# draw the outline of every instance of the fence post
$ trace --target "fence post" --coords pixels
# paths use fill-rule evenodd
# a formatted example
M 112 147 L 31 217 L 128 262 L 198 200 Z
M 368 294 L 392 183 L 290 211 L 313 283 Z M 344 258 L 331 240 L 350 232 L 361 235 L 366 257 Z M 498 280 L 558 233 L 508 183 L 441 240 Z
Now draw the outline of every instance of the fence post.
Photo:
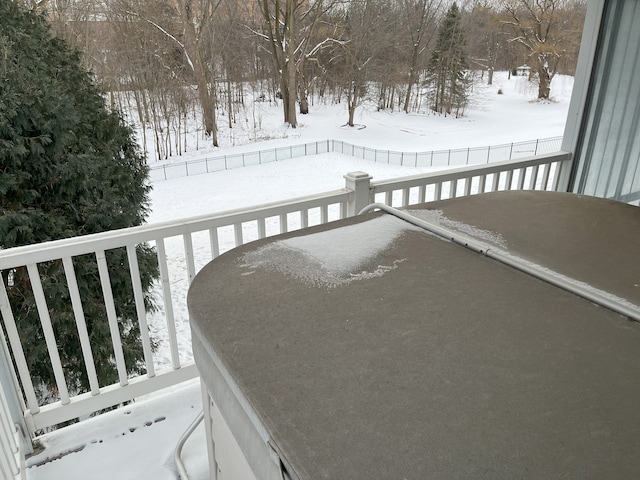
M 346 175 L 344 175 L 345 181 L 345 188 L 353 193 L 350 197 L 347 206 L 347 217 L 355 216 L 365 207 L 369 204 L 370 182 L 372 178 L 368 173 L 358 171 L 354 172 L 350 172 Z
M 539 139 L 537 139 L 536 142 L 536 146 L 534 152 L 534 156 L 538 155 L 537 154 L 538 147 L 539 141 Z

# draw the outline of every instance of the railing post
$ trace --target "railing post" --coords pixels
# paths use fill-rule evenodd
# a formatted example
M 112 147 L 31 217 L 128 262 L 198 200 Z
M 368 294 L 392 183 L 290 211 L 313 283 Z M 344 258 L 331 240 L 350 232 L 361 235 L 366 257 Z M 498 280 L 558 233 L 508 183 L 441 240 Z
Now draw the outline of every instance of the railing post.
M 355 216 L 365 207 L 369 204 L 370 182 L 372 178 L 368 173 L 357 171 L 355 172 L 351 172 L 344 176 L 347 190 L 353 192 L 353 194 L 348 202 L 347 209 L 347 217 Z

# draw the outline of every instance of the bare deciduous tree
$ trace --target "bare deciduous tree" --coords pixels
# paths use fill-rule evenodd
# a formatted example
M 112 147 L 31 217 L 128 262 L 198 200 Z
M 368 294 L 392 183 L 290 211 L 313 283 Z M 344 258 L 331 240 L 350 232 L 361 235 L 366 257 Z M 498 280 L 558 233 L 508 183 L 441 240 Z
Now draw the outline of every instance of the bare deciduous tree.
M 354 127 L 354 118 L 356 109 L 366 97 L 369 82 L 379 78 L 383 72 L 388 72 L 388 59 L 395 48 L 395 33 L 400 20 L 395 11 L 392 4 L 383 0 L 351 0 L 348 7 L 343 14 L 340 41 L 336 43 L 332 60 L 332 72 L 337 78 L 341 79 L 347 101 L 348 115 L 347 125 Z
M 299 10 L 307 3 L 303 0 L 258 0 L 259 4 L 266 26 L 264 37 L 268 40 L 272 55 L 275 68 L 279 78 L 280 92 L 283 101 L 284 115 L 284 121 L 294 128 L 297 126 L 296 109 L 296 69 L 295 52 L 296 44 L 295 40 L 297 21 L 300 14 Z
M 403 0 L 402 5 L 405 16 L 405 26 L 408 31 L 408 36 L 410 40 L 410 54 L 408 68 L 407 85 L 404 100 L 403 110 L 409 114 L 410 108 L 412 91 L 419 80 L 420 71 L 424 69 L 425 58 L 428 47 L 435 35 L 437 31 L 435 24 L 438 13 L 439 14 L 442 2 L 441 0 Z
M 206 61 L 212 57 L 207 51 L 213 44 L 213 31 L 211 27 L 213 16 L 219 4 L 219 0 L 177 0 L 178 9 L 184 30 L 185 48 L 190 58 L 190 65 L 193 71 L 202 108 L 206 134 L 211 136 L 213 145 L 218 146 L 216 118 L 215 114 L 216 104 L 216 88 L 212 68 L 212 63 Z
M 567 54 L 568 46 L 574 43 L 576 38 L 580 38 L 580 29 L 576 29 L 576 23 L 568 13 L 576 0 L 506 0 L 503 4 L 503 13 L 500 20 L 503 24 L 509 27 L 512 33 L 511 41 L 519 44 L 528 52 L 529 66 L 537 73 L 538 85 L 538 99 L 546 100 L 550 98 L 551 81 L 557 72 L 561 59 Z

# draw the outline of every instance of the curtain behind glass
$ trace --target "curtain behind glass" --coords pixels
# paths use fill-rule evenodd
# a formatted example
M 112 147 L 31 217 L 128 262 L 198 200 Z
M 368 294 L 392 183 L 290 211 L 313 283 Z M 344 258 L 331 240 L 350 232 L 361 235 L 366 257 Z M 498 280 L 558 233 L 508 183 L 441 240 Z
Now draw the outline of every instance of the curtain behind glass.
M 635 203 L 640 197 L 640 1 L 611 0 L 607 2 L 603 26 L 603 35 L 596 56 L 594 72 L 586 108 L 586 119 L 582 133 L 582 141 L 577 154 L 578 161 L 573 191 L 580 193 Z

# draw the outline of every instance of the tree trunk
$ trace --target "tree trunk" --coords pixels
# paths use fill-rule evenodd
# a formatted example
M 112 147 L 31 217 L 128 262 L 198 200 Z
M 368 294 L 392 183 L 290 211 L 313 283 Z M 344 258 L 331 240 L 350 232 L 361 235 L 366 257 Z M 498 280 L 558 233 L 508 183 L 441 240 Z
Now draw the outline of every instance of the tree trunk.
M 353 127 L 354 127 L 354 123 L 355 107 L 356 109 L 355 104 L 353 104 L 349 103 L 348 110 L 348 126 Z
M 551 77 L 547 68 L 542 67 L 538 69 L 539 84 L 538 95 L 538 100 L 548 100 L 550 96 L 550 91 Z
M 267 34 L 273 57 L 274 66 L 279 75 L 280 92 L 282 96 L 284 120 L 294 128 L 297 126 L 296 111 L 296 73 L 295 50 L 295 10 L 297 5 L 294 0 L 285 0 L 285 11 L 281 11 L 279 2 L 272 3 L 267 0 L 259 0 L 260 9 L 267 26 Z
M 411 96 L 412 91 L 414 86 L 417 82 L 417 76 L 416 71 L 418 59 L 418 45 L 414 45 L 412 55 L 411 66 L 409 70 L 409 74 L 407 90 L 405 96 L 403 109 L 405 113 L 409 113 L 409 109 Z
M 231 87 L 232 89 L 229 73 L 227 72 L 227 97 L 228 119 L 228 125 L 229 129 L 233 129 L 233 103 L 231 93 Z
M 348 108 L 348 116 L 349 114 L 348 122 L 348 126 L 353 127 L 355 126 L 354 121 L 355 112 L 356 108 L 359 98 L 359 90 L 358 86 L 354 84 L 352 88 L 349 89 L 347 94 Z
M 298 70 L 298 87 L 299 109 L 300 114 L 306 115 L 309 111 L 309 107 L 307 87 L 306 79 L 305 75 L 306 61 L 306 57 L 303 56 L 301 60 L 299 69 Z
M 294 45 L 291 38 L 289 43 L 290 47 L 289 57 L 286 65 L 287 69 L 286 76 L 287 74 L 288 92 L 287 104 L 285 107 L 288 111 L 287 120 L 292 128 L 297 128 L 296 107 L 296 72 L 294 54 L 293 49 Z
M 299 107 L 300 114 L 306 115 L 309 111 L 309 106 L 308 99 L 303 87 L 301 85 L 301 90 L 304 90 L 300 92 Z
M 203 117 L 205 128 L 205 134 L 212 137 L 213 146 L 218 146 L 217 133 L 217 126 L 215 116 L 215 108 L 216 104 L 215 91 L 215 85 L 213 81 L 209 82 L 210 75 L 205 66 L 205 63 L 202 58 L 201 47 L 202 39 L 194 24 L 194 20 L 191 15 L 192 11 L 189 4 L 181 0 L 178 4 L 181 17 L 183 18 L 185 41 L 185 50 L 192 63 L 192 67 L 198 89 L 198 96 L 203 113 Z M 201 29 L 204 26 L 199 25 Z

